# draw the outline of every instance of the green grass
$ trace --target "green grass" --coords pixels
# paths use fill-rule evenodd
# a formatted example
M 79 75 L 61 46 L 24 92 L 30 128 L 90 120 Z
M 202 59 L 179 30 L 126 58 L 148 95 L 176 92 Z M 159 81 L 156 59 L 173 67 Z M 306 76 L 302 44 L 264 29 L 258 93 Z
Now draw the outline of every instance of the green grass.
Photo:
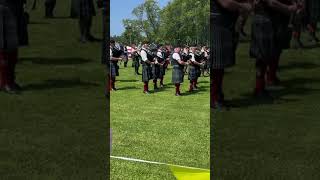
M 208 77 L 201 77 L 199 83 L 200 91 L 196 93 L 186 93 L 189 84 L 185 76 L 185 82 L 181 88 L 182 92 L 184 96 L 178 97 L 174 96 L 175 91 L 174 87 L 171 83 L 171 70 L 167 71 L 164 82 L 166 87 L 162 90 L 148 95 L 142 93 L 143 84 L 141 81 L 141 76 L 134 76 L 134 68 L 131 68 L 131 62 L 128 63 L 130 67 L 124 68 L 121 65 L 120 74 L 116 85 L 119 90 L 115 92 L 111 92 L 111 125 L 113 133 L 113 142 L 112 155 L 127 157 L 173 164 L 209 169 L 209 139 L 210 135 L 209 120 L 209 91 L 210 85 Z M 137 179 L 141 180 L 146 179 L 175 179 L 167 166 L 154 165 L 111 159 L 111 179 Z M 150 90 L 153 90 L 153 85 L 150 81 Z
M 252 94 L 255 81 L 255 72 L 254 61 L 249 59 L 248 53 L 249 43 L 244 43 L 239 46 L 237 53 L 237 65 L 233 68 L 229 69 L 225 78 L 225 94 L 227 99 L 232 101 L 237 107 L 233 108 L 229 111 L 212 113 L 213 159 L 214 179 L 221 180 L 245 179 L 252 180 L 262 179 L 293 180 L 313 180 L 320 179 L 320 138 L 319 134 L 320 130 L 320 123 L 319 119 L 320 109 L 319 101 L 320 97 L 320 48 L 297 50 L 290 49 L 284 52 L 280 62 L 280 70 L 279 74 L 283 88 L 276 90 L 272 90 L 271 94 L 276 97 L 274 101 L 257 101 L 252 98 Z M 303 41 L 310 45 L 305 36 Z
M 68 18 L 44 19 L 44 13 L 43 0 L 40 0 L 37 10 L 31 12 L 31 23 L 29 27 L 30 46 L 20 49 L 20 61 L 17 68 L 17 80 L 23 86 L 24 92 L 19 95 L 8 95 L 0 91 L 0 179 L 28 179 L 32 180 L 75 179 L 105 179 L 107 171 L 106 166 L 107 162 L 108 138 L 107 122 L 105 110 L 104 83 L 104 66 L 100 65 L 101 49 L 101 43 L 82 44 L 78 43 L 79 34 L 77 21 Z M 68 17 L 70 13 L 70 1 L 58 1 L 56 11 L 57 17 Z M 94 18 L 92 33 L 98 37 L 102 36 L 101 12 L 97 11 L 99 15 Z

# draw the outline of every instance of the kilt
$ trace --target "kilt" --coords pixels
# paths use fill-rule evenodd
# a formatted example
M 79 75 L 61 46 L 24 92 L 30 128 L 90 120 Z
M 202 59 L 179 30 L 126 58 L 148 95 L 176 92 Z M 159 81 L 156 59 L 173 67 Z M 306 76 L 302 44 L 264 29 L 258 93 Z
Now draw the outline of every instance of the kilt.
M 23 13 L 22 14 L 18 20 L 17 24 L 18 30 L 18 35 L 19 45 L 21 46 L 25 46 L 29 44 L 28 28 L 29 14 L 25 12 Z
M 308 17 L 308 21 L 311 22 L 319 22 L 320 20 L 320 1 L 318 0 L 307 0 L 306 6 Z
M 142 82 L 147 82 L 153 78 L 152 67 L 151 65 L 145 63 L 143 64 L 142 65 Z
M 91 17 L 96 15 L 95 9 L 94 5 L 93 0 L 72 0 L 71 5 L 71 17 L 75 18 L 84 17 Z
M 194 66 L 190 65 L 192 66 L 189 66 L 188 76 L 188 80 L 193 81 L 191 80 L 196 80 L 199 76 L 201 73 L 200 69 L 198 67 Z
M 111 62 L 110 65 L 110 75 L 113 79 L 114 78 L 117 76 L 119 76 L 119 67 L 117 63 L 115 63 Z
M 81 17 L 88 17 L 95 16 L 96 14 L 94 6 L 93 0 L 80 0 L 79 15 Z
M 153 65 L 152 68 L 153 79 L 155 80 L 163 77 L 164 75 L 164 71 L 165 73 L 163 66 L 157 65 Z
M 255 15 L 253 19 L 252 26 L 252 38 L 250 48 L 250 57 L 261 60 L 266 60 L 268 61 L 273 60 L 281 54 L 282 50 L 288 48 L 290 44 L 291 33 L 289 33 L 289 29 L 287 24 L 273 23 L 271 18 L 266 16 L 259 15 Z
M 184 73 L 183 68 L 178 65 L 174 65 L 173 67 L 172 74 L 172 83 L 174 84 L 183 83 L 184 77 Z
M 12 50 L 18 48 L 19 44 L 18 34 L 17 30 L 17 23 L 16 19 L 14 15 L 10 10 L 9 8 L 2 5 L 0 5 L 0 49 L 8 50 Z
M 229 67 L 235 65 L 236 51 L 236 49 L 238 41 L 238 37 L 236 31 L 235 33 L 235 28 L 233 29 L 228 28 L 223 26 L 219 24 L 213 24 L 212 35 L 211 34 L 212 52 L 212 62 L 211 64 L 213 69 L 221 69 Z
M 71 0 L 71 7 L 70 16 L 71 18 L 75 18 L 78 17 L 79 13 L 79 9 L 78 6 L 79 0 Z

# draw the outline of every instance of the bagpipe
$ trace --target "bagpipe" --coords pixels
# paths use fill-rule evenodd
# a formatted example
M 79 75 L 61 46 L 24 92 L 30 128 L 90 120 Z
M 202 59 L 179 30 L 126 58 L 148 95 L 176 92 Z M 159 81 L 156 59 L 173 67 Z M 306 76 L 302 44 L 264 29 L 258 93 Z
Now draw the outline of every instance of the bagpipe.
M 182 52 L 181 55 L 181 59 L 183 62 L 187 62 L 193 57 L 191 55 L 184 52 Z
M 110 50 L 112 50 L 113 57 L 119 58 L 119 57 L 123 56 L 124 52 L 124 50 L 123 46 L 118 43 L 116 43 L 114 47 Z
M 205 58 L 205 53 L 200 51 L 196 51 L 194 54 L 195 61 L 199 63 L 202 63 Z

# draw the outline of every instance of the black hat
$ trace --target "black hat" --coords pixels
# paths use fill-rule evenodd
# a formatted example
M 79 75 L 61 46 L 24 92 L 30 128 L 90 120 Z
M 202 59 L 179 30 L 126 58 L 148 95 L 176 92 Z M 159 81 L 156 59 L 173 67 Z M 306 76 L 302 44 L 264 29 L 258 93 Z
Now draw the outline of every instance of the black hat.
M 114 44 L 115 42 L 115 40 L 114 39 L 110 39 L 110 43 Z

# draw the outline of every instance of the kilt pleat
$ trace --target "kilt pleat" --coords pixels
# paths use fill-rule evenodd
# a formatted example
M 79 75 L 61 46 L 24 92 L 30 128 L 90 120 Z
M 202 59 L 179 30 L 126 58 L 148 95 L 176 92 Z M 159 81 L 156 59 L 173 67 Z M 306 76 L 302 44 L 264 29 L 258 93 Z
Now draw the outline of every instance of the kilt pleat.
M 142 82 L 147 82 L 153 78 L 152 67 L 151 65 L 143 64 L 142 67 Z
M 235 52 L 237 44 L 237 40 L 235 30 L 230 30 L 229 28 L 222 26 L 218 24 L 214 24 L 213 27 L 211 38 L 212 46 L 212 64 L 211 64 L 214 69 L 221 69 L 229 67 L 235 65 Z
M 269 61 L 274 59 L 277 55 L 279 50 L 279 46 L 276 44 L 280 43 L 276 41 L 276 29 L 273 24 L 271 18 L 263 16 L 257 15 L 255 15 L 253 19 L 252 26 L 252 38 L 250 46 L 250 56 L 253 58 L 261 60 Z
M 10 10 L 9 8 L 2 5 L 0 5 L 0 49 L 6 49 L 11 50 L 9 49 L 14 49 L 18 48 L 19 43 L 18 34 L 17 23 L 16 19 L 14 15 Z
M 119 76 L 119 67 L 117 63 L 110 63 L 110 75 L 113 79 L 114 78 L 117 76 Z
M 153 65 L 152 68 L 153 79 L 157 79 L 162 78 L 165 74 L 165 70 L 163 66 L 157 65 Z
M 179 83 L 183 83 L 184 75 L 184 73 L 183 68 L 179 67 L 173 67 L 172 74 L 172 83 L 175 84 Z
M 309 20 L 309 21 L 314 22 L 319 22 L 320 20 L 320 1 L 318 0 L 307 0 L 307 4 L 306 6 L 308 14 Z
M 189 80 L 196 80 L 199 76 L 199 72 L 201 75 L 201 73 L 198 67 L 193 66 L 189 66 L 188 79 Z

